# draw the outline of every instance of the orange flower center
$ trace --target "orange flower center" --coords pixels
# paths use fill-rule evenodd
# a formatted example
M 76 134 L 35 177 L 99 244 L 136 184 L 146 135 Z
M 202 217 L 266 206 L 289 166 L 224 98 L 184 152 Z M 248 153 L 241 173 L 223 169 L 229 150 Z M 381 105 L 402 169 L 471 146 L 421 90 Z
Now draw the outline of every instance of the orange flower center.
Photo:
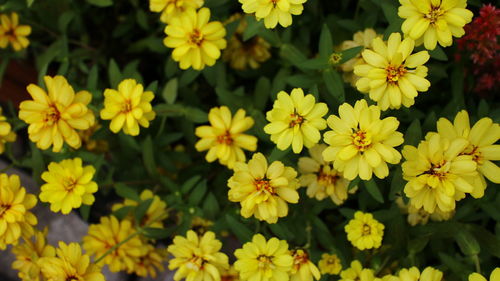
M 368 224 L 364 223 L 366 224 L 363 224 L 362 233 L 363 236 L 366 236 L 371 234 L 371 228 Z
M 296 265 L 305 264 L 309 262 L 308 254 L 302 250 L 297 250 L 293 252 L 294 264 Z
M 73 275 L 69 276 L 64 280 L 67 281 L 77 281 L 81 280 L 77 277 Z
M 0 205 L 0 218 L 2 218 L 5 213 L 11 208 L 11 205 L 6 204 L 4 205 Z
M 469 145 L 462 154 L 463 155 L 468 155 L 472 156 L 472 160 L 478 164 L 478 165 L 482 165 L 484 163 L 484 159 L 481 152 L 477 150 L 480 148 L 478 147 L 473 145 Z
M 273 194 L 275 193 L 274 188 L 270 183 L 270 181 L 266 179 L 259 179 L 254 182 L 255 188 L 256 186 L 257 191 L 263 191 Z
M 222 135 L 217 136 L 217 140 L 216 140 L 219 144 L 223 144 L 230 145 L 233 143 L 233 140 L 229 131 L 226 131 L 226 133 Z
M 334 172 L 331 171 L 334 169 L 330 169 L 330 172 L 326 172 L 324 168 L 329 166 L 325 165 L 323 166 L 321 166 L 319 171 L 317 175 L 317 179 L 320 184 L 324 186 L 334 185 L 339 178 L 337 174 Z
M 445 178 L 447 175 L 450 168 L 451 163 L 444 161 L 446 160 L 442 160 L 442 161 L 436 164 L 432 163 L 431 165 L 431 169 L 423 173 L 425 174 L 429 174 L 437 177 L 440 179 Z
M 272 263 L 271 257 L 263 255 L 259 255 L 257 258 L 257 259 L 259 262 L 259 268 L 266 268 L 273 264 Z
M 48 125 L 52 125 L 58 122 L 61 116 L 60 112 L 59 111 L 56 106 L 57 105 L 50 105 L 50 106 L 46 113 L 45 114 L 44 122 L 50 124 Z
M 187 268 L 197 271 L 203 269 L 203 268 L 205 261 L 202 257 L 194 255 L 191 259 L 189 259 L 186 265 Z
M 11 28 L 7 30 L 6 30 L 4 34 L 10 42 L 12 42 L 16 41 L 15 29 Z
M 127 113 L 131 112 L 133 108 L 132 103 L 133 102 L 129 99 L 126 99 L 122 106 L 122 111 L 123 113 Z
M 395 66 L 390 65 L 386 68 L 387 82 L 388 82 L 392 84 L 397 84 L 398 81 L 407 71 L 403 64 L 397 67 Z
M 362 152 L 369 148 L 371 146 L 372 140 L 371 142 L 371 137 L 367 132 L 360 130 L 351 135 L 352 139 L 353 145 L 357 147 L 358 150 Z
M 66 178 L 64 181 L 64 186 L 65 190 L 70 191 L 72 191 L 75 187 L 77 185 L 77 181 L 74 178 L 70 177 L 71 178 Z
M 191 34 L 190 33 L 189 42 L 192 44 L 196 45 L 201 46 L 201 45 L 203 41 L 203 36 L 200 30 L 196 29 L 195 28 Z
M 289 124 L 289 127 L 292 128 L 296 126 L 300 126 L 304 121 L 304 117 L 296 113 L 292 113 L 291 115 L 290 113 L 291 120 Z
M 440 9 L 440 7 L 431 6 L 431 11 L 427 14 L 425 14 L 425 18 L 427 18 L 430 22 L 430 23 L 434 25 L 439 18 L 440 17 L 444 14 L 444 11 Z

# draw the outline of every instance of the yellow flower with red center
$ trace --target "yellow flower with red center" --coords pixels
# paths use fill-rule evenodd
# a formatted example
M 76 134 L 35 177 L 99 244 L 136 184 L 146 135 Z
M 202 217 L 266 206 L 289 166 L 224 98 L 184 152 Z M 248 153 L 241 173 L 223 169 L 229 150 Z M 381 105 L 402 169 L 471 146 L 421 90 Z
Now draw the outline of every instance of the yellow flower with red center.
M 173 18 L 164 30 L 167 36 L 164 40 L 164 45 L 170 48 L 174 48 L 172 55 L 173 60 L 179 62 L 180 69 L 187 69 L 191 67 L 196 70 L 200 70 L 207 66 L 212 66 L 221 55 L 221 50 L 225 48 L 227 43 L 224 38 L 226 31 L 221 22 L 217 21 L 209 22 L 210 16 L 210 10 L 207 8 L 201 8 L 198 12 L 191 8 L 178 17 Z
M 471 194 L 475 198 L 479 198 L 483 197 L 486 186 L 485 177 L 494 183 L 500 183 L 500 169 L 493 161 L 500 160 L 500 145 L 495 144 L 500 138 L 500 125 L 496 123 L 490 118 L 482 118 L 474 124 L 471 129 L 468 112 L 462 109 L 456 116 L 453 125 L 448 119 L 440 118 L 437 123 L 437 131 L 442 137 L 451 140 L 458 138 L 466 138 L 469 142 L 468 146 L 459 154 L 472 156 L 472 160 L 477 163 L 477 170 L 479 173 L 479 177 L 477 181 Z
M 404 189 L 405 194 L 410 200 L 410 204 L 418 209 L 422 208 L 429 213 L 434 213 L 437 206 L 442 212 L 449 212 L 455 210 L 455 201 L 463 198 L 466 193 L 470 193 L 476 188 L 473 186 L 479 183 L 473 179 L 478 177 L 477 168 L 477 164 L 472 159 L 472 155 L 460 155 L 467 147 L 469 143 L 465 138 L 457 138 L 451 141 L 442 137 L 436 133 L 429 133 L 424 141 L 421 141 L 418 147 L 406 145 L 402 151 L 403 155 L 406 160 L 402 165 L 404 179 L 408 181 Z
M 412 39 L 408 38 L 401 40 L 401 34 L 392 32 L 386 44 L 379 36 L 372 41 L 372 49 L 367 49 L 362 52 L 362 56 L 366 63 L 358 65 L 354 67 L 354 74 L 361 77 L 356 83 L 356 86 L 359 91 L 369 94 L 370 99 L 375 100 L 382 110 L 393 109 L 399 109 L 402 105 L 406 107 L 412 106 L 415 102 L 415 98 L 419 92 L 426 92 L 430 86 L 430 82 L 426 78 L 428 69 L 423 65 L 429 60 L 430 56 L 427 51 L 422 51 L 412 54 L 415 43 Z
M 5 14 L 0 15 L 0 48 L 6 48 L 10 44 L 15 51 L 19 51 L 27 47 L 30 42 L 27 37 L 31 32 L 31 26 L 27 25 L 19 25 L 19 17 L 17 13 L 13 12 L 9 16 Z
M 331 115 L 327 121 L 328 125 L 332 130 L 324 133 L 324 141 L 330 146 L 323 151 L 323 157 L 324 161 L 333 161 L 335 169 L 341 172 L 346 179 L 352 180 L 357 176 L 364 180 L 368 180 L 372 178 L 373 173 L 379 178 L 383 178 L 387 177 L 389 173 L 387 163 L 396 164 L 401 160 L 401 154 L 393 148 L 403 143 L 403 136 L 400 132 L 396 131 L 399 125 L 399 121 L 394 117 L 388 117 L 380 120 L 380 107 L 373 105 L 369 106 L 365 100 L 358 100 L 353 108 L 349 103 L 342 104 L 339 108 L 339 116 Z
M 125 271 L 129 273 L 134 272 L 135 264 L 139 258 L 147 254 L 147 249 L 139 236 L 132 236 L 135 232 L 131 221 L 127 219 L 120 221 L 113 216 L 101 217 L 99 224 L 90 224 L 87 235 L 83 237 L 83 247 L 89 255 L 93 255 L 95 259 L 99 259 L 106 254 L 106 256 L 99 261 L 99 264 L 107 264 L 111 272 Z M 115 247 L 110 253 L 106 253 L 113 247 Z M 119 242 L 124 244 L 118 246 Z M 128 237 L 129 241 L 125 241 Z
M 245 281 L 249 280 L 256 281 L 289 281 L 289 274 L 292 268 L 294 260 L 290 254 L 288 248 L 288 243 L 284 240 L 280 240 L 274 237 L 266 240 L 264 236 L 260 234 L 255 234 L 250 242 L 245 243 L 242 248 L 236 250 L 234 254 L 238 260 L 234 264 L 235 269 L 240 273 L 240 280 Z
M 429 50 L 434 50 L 438 42 L 443 47 L 451 46 L 453 42 L 453 37 L 461 38 L 465 33 L 463 26 L 472 21 L 473 13 L 466 9 L 467 1 L 465 0 L 399 0 L 401 5 L 398 11 L 398 16 L 404 19 L 401 29 L 406 36 L 416 41 L 418 45 L 424 43 L 425 48 Z
M 289 96 L 285 91 L 279 92 L 276 100 L 273 105 L 273 109 L 267 112 L 266 118 L 270 123 L 264 127 L 264 131 L 271 136 L 271 141 L 277 144 L 277 149 L 284 150 L 291 146 L 294 153 L 300 153 L 304 147 L 309 148 L 318 143 L 321 138 L 320 131 L 326 128 L 326 121 L 322 118 L 328 111 L 328 106 L 324 103 L 317 103 L 312 93 L 304 96 L 303 90 L 299 88 L 294 88 Z
M 199 280 L 208 281 L 221 281 L 221 271 L 229 268 L 228 260 L 228 256 L 220 251 L 222 244 L 219 240 L 217 240 L 214 233 L 210 231 L 199 237 L 194 231 L 189 230 L 185 237 L 178 235 L 174 237 L 173 243 L 167 249 L 169 253 L 173 255 L 168 267 L 171 271 L 177 269 L 173 278 L 176 281 L 180 280 L 184 278 L 188 281 L 195 281 Z
M 347 235 L 348 240 L 352 243 L 352 245 L 361 250 L 376 248 L 380 248 L 383 237 L 384 231 L 384 225 L 380 223 L 374 219 L 372 214 L 368 213 L 364 213 L 360 211 L 357 211 L 354 216 L 345 227 L 345 231 Z
M 375 278 L 375 273 L 373 269 L 365 268 L 363 268 L 361 264 L 358 260 L 355 260 L 351 262 L 350 267 L 342 271 L 340 274 L 341 279 L 339 281 L 373 281 L 377 280 L 376 276 Z
M 53 257 L 56 255 L 56 251 L 54 247 L 48 244 L 46 238 L 48 230 L 45 227 L 44 231 L 35 230 L 33 236 L 28 239 L 22 239 L 25 241 L 16 245 L 12 248 L 12 253 L 15 255 L 16 259 L 12 264 L 12 268 L 19 271 L 18 276 L 22 281 L 39 281 L 43 280 L 41 274 L 41 269 L 38 263 L 38 259 L 45 257 Z
M 82 166 L 82 158 L 65 159 L 59 163 L 51 162 L 48 167 L 48 171 L 44 172 L 41 177 L 46 183 L 41 186 L 41 192 L 39 196 L 41 201 L 50 203 L 50 211 L 57 212 L 61 211 L 62 214 L 68 214 L 74 208 L 78 208 L 83 204 L 88 205 L 92 205 L 95 199 L 93 195 L 98 189 L 96 182 L 92 181 L 95 171 L 94 167 L 90 165 L 86 166 Z
M 307 281 L 320 280 L 321 276 L 320 272 L 316 265 L 309 259 L 309 255 L 305 250 L 301 249 L 293 250 L 289 253 L 293 256 L 293 265 L 290 272 L 290 281 Z
M 0 106 L 0 154 L 2 154 L 5 150 L 5 144 L 8 142 L 14 142 L 16 139 L 16 135 L 12 130 L 11 126 L 7 121 L 6 117 L 2 114 L 2 109 Z
M 152 109 L 151 102 L 154 97 L 154 93 L 150 91 L 144 91 L 143 85 L 139 84 L 135 79 L 124 79 L 118 86 L 118 90 L 110 89 L 106 89 L 104 92 L 104 108 L 101 110 L 100 115 L 103 120 L 111 120 L 110 128 L 113 133 L 117 133 L 123 129 L 123 132 L 128 135 L 135 136 L 139 135 L 140 131 L 139 125 L 148 129 L 151 121 L 155 118 L 156 114 Z
M 30 237 L 34 231 L 32 226 L 36 225 L 38 221 L 34 214 L 28 210 L 32 209 L 36 205 L 37 201 L 36 197 L 32 194 L 28 194 L 25 188 L 21 186 L 19 176 L 15 175 L 0 174 L 0 250 L 5 249 L 7 245 L 16 245 L 20 237 Z
M 149 0 L 149 5 L 150 11 L 155 12 L 161 13 L 160 20 L 165 23 L 169 23 L 172 22 L 172 19 L 181 16 L 186 10 L 191 9 L 197 9 L 203 6 L 205 0 Z
M 323 274 L 338 275 L 342 269 L 342 265 L 340 260 L 337 255 L 333 254 L 323 253 L 321 257 L 321 259 L 318 264 L 318 265 L 322 275 Z
M 88 91 L 80 91 L 75 94 L 72 87 L 63 76 L 54 76 L 56 77 L 45 76 L 44 81 L 47 88 L 47 92 L 38 86 L 33 84 L 27 85 L 27 90 L 33 99 L 21 102 L 19 114 L 19 118 L 29 124 L 28 131 L 30 140 L 36 143 L 37 147 L 44 150 L 53 145 L 52 151 L 59 152 L 65 142 L 73 148 L 78 149 L 81 145 L 81 139 L 76 130 L 85 130 L 91 127 L 95 121 L 94 113 L 87 107 L 91 100 L 92 96 Z
M 315 198 L 318 200 L 322 200 L 329 196 L 333 202 L 338 205 L 342 204 L 347 199 L 348 193 L 348 188 L 350 181 L 344 178 L 341 173 L 334 169 L 332 162 L 323 160 L 322 153 L 328 147 L 324 144 L 319 144 L 309 149 L 309 153 L 311 157 L 300 157 L 298 163 L 298 168 L 301 175 L 299 179 L 301 186 L 307 186 L 307 195 L 311 198 Z M 354 187 L 352 190 L 355 191 Z
M 168 217 L 167 204 L 163 201 L 162 201 L 158 195 L 154 195 L 152 191 L 148 189 L 141 191 L 140 198 L 141 201 L 145 201 L 149 199 L 152 199 L 151 203 L 146 211 L 146 212 L 140 222 L 140 226 L 145 226 L 157 228 L 163 228 L 163 220 Z M 138 206 L 140 202 L 135 201 L 130 199 L 126 199 L 121 203 L 117 203 L 112 205 L 112 211 L 116 211 L 124 207 L 130 206 L 134 207 Z M 130 218 L 133 219 L 132 215 Z
M 500 267 L 496 267 L 491 273 L 490 278 L 489 276 L 489 281 L 496 281 L 500 280 Z M 487 279 L 480 274 L 478 273 L 473 273 L 469 275 L 468 280 L 469 281 L 488 281 Z
M 59 242 L 59 248 L 56 249 L 57 257 L 43 257 L 39 259 L 38 263 L 45 279 L 51 281 L 75 280 L 88 281 L 105 281 L 104 275 L 101 272 L 101 268 L 98 266 L 90 262 L 90 258 L 88 254 L 83 254 L 80 245 L 76 243 L 65 244 L 64 242 Z
M 262 153 L 255 153 L 248 163 L 237 162 L 234 168 L 234 174 L 228 181 L 229 191 L 228 195 L 230 202 L 241 202 L 241 215 L 246 218 L 253 216 L 268 223 L 276 223 L 279 217 L 285 217 L 288 213 L 288 207 L 287 203 L 297 203 L 299 199 L 299 195 L 296 190 L 299 186 L 299 181 L 296 179 L 297 173 L 292 167 L 285 167 L 283 163 L 279 161 L 275 161 L 268 165 L 267 160 Z
M 274 28 L 279 23 L 281 26 L 286 27 L 290 26 L 292 23 L 292 15 L 300 15 L 303 10 L 303 4 L 308 0 L 238 0 L 242 4 L 242 8 L 245 13 L 251 14 L 255 13 L 256 19 L 259 21 L 264 18 L 264 24 L 266 28 Z
M 257 147 L 257 138 L 253 136 L 244 133 L 254 125 L 254 121 L 252 117 L 246 115 L 245 110 L 239 109 L 233 117 L 231 112 L 227 106 L 213 107 L 209 113 L 208 117 L 210 125 L 200 126 L 196 128 L 195 135 L 201 138 L 195 145 L 196 151 L 202 151 L 209 150 L 205 157 L 208 162 L 212 162 L 218 159 L 220 164 L 225 165 L 232 170 L 236 162 L 246 162 L 246 157 L 243 150 L 255 151 Z

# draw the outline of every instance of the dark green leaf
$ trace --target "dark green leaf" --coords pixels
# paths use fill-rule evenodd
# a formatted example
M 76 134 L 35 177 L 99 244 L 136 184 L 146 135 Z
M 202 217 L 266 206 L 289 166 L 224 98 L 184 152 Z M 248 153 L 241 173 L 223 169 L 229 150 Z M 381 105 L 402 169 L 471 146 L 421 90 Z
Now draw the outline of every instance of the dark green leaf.
M 146 169 L 146 170 L 150 176 L 155 176 L 155 178 L 158 174 L 157 168 L 154 156 L 154 150 L 153 143 L 152 139 L 150 135 L 148 135 L 143 143 L 142 148 L 142 153 L 144 165 Z
M 465 255 L 470 256 L 479 254 L 480 250 L 480 247 L 478 242 L 471 233 L 464 229 L 461 229 L 459 232 L 454 235 L 455 240 L 459 246 L 461 250 Z
M 339 64 L 342 64 L 355 57 L 363 50 L 363 46 L 358 46 L 348 49 L 347 49 L 341 52 L 342 56 L 341 60 L 340 60 Z
M 406 131 L 404 138 L 405 145 L 408 145 L 417 146 L 418 144 L 422 139 L 422 131 L 419 119 L 415 119 L 410 125 Z
M 253 17 L 246 17 L 247 25 L 247 26 L 243 34 L 243 41 L 247 41 L 249 39 L 253 37 L 258 33 L 261 28 L 265 28 L 263 26 L 263 21 L 258 21 Z
M 244 243 L 251 240 L 253 235 L 253 231 L 252 231 L 244 224 L 229 214 L 225 214 L 227 215 L 225 216 L 227 224 L 231 230 L 238 238 L 241 243 Z
M 111 0 L 85 0 L 89 3 L 96 6 L 101 7 L 107 7 L 113 5 L 113 1 Z
M 437 47 L 433 50 L 429 51 L 430 56 L 435 59 L 443 61 L 448 61 L 448 57 L 447 56 L 443 50 L 440 46 L 435 46 Z
M 79 209 L 80 214 L 82 218 L 85 222 L 87 222 L 89 217 L 91 206 L 92 205 L 88 205 L 82 204 L 80 208 Z
M 140 201 L 140 197 L 136 189 L 130 187 L 124 184 L 120 183 L 115 183 L 114 185 L 116 194 L 123 198 L 128 199 L 130 199 L 136 201 Z
M 196 175 L 194 176 L 182 184 L 181 191 L 183 194 L 187 194 L 192 188 L 196 186 L 196 185 L 201 179 L 201 175 Z
M 122 75 L 119 68 L 114 59 L 111 59 L 109 63 L 108 70 L 109 82 L 111 86 L 111 87 L 116 89 L 122 78 Z
M 153 201 L 153 198 L 151 198 L 140 202 L 133 212 L 134 213 L 134 217 L 137 225 L 141 225 L 142 224 L 141 222 L 144 217 L 146 214 Z
M 324 24 L 321 31 L 319 43 L 319 53 L 321 57 L 325 58 L 329 58 L 333 51 L 333 46 L 331 33 L 327 25 L 325 24 Z
M 134 208 L 134 206 L 125 206 L 113 212 L 113 214 L 118 220 L 122 220 L 129 215 Z
M 329 94 L 335 98 L 339 103 L 343 103 L 345 100 L 344 84 L 342 79 L 339 73 L 336 71 L 332 69 L 328 69 L 323 72 L 323 79 L 324 81 Z
M 363 182 L 366 189 L 371 196 L 377 201 L 381 203 L 384 203 L 384 199 L 382 193 L 381 193 L 377 184 L 373 178 L 371 180 Z
M 173 227 L 172 227 L 168 229 L 160 228 L 144 227 L 146 228 L 142 228 L 142 230 L 145 236 L 152 239 L 157 239 L 157 240 L 166 238 L 173 234 L 173 232 L 177 229 Z
M 198 108 L 194 107 L 186 107 L 185 110 L 185 114 L 186 118 L 195 123 L 204 123 L 208 122 L 208 114 L 204 111 Z
M 293 239 L 295 235 L 291 232 L 285 224 L 275 223 L 277 224 L 269 224 L 269 227 L 274 234 L 279 238 L 284 240 L 288 240 Z
M 162 96 L 164 99 L 168 104 L 172 104 L 175 103 L 176 97 L 177 99 L 178 87 L 178 82 L 177 78 L 173 78 L 167 82 L 163 90 L 162 95 Z
M 208 217 L 206 218 L 212 219 L 216 218 L 220 210 L 219 204 L 217 199 L 213 193 L 209 192 L 207 195 L 205 200 L 203 204 L 203 208 L 204 214 Z
M 98 77 L 98 69 L 97 65 L 93 65 L 89 73 L 87 81 L 87 89 L 90 90 L 95 90 L 97 89 Z
M 199 182 L 196 186 L 191 192 L 188 200 L 189 204 L 193 206 L 197 206 L 202 199 L 205 194 L 207 190 L 207 180 L 203 179 L 203 180 Z
M 402 170 L 401 166 L 398 166 L 393 172 L 393 176 L 391 182 L 391 187 L 389 197 L 390 200 L 394 200 L 397 196 L 396 195 L 401 192 L 406 184 L 406 182 L 403 178 L 402 174 Z
M 255 87 L 254 96 L 254 107 L 259 110 L 264 110 L 266 105 L 269 98 L 269 93 L 271 86 L 271 84 L 270 80 L 266 77 L 260 77 Z

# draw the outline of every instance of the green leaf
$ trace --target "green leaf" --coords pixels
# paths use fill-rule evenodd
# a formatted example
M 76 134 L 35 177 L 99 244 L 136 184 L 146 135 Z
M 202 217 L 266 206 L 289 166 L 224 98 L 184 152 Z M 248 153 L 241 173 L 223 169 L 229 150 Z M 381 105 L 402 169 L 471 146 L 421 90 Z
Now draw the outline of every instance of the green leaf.
M 422 139 L 422 131 L 419 119 L 415 119 L 410 125 L 406 131 L 405 135 L 404 136 L 404 144 L 407 145 L 417 146 L 418 144 Z
M 26 0 L 26 4 L 28 8 L 30 8 L 34 2 L 34 0 Z
M 193 69 L 189 69 L 185 71 L 184 71 L 179 81 L 178 86 L 180 88 L 185 86 L 189 84 L 195 80 L 201 73 L 200 71 L 197 71 Z
M 401 166 L 399 166 L 394 170 L 393 175 L 391 182 L 391 187 L 389 195 L 389 200 L 393 200 L 395 199 L 397 194 L 401 192 L 406 184 L 406 181 L 403 179 L 402 170 Z
M 448 58 L 446 54 L 440 46 L 436 46 L 436 47 L 434 50 L 428 51 L 431 57 L 437 60 L 444 61 L 448 61 Z
M 140 201 L 140 197 L 136 189 L 133 188 L 121 183 L 115 183 L 114 185 L 116 194 L 123 198 L 128 199 L 134 200 L 135 201 Z
M 328 68 L 330 66 L 328 62 L 328 58 L 325 58 L 319 57 L 317 58 L 309 59 L 301 63 L 301 67 L 304 69 L 316 70 L 320 70 Z
M 443 264 L 447 266 L 452 272 L 459 276 L 468 276 L 468 275 L 465 270 L 466 266 L 460 262 L 454 257 L 448 255 L 442 252 L 439 252 L 438 255 Z
M 397 7 L 393 4 L 394 2 L 395 1 L 387 0 L 382 0 L 381 5 L 382 10 L 386 18 L 390 24 L 397 22 L 400 19 L 398 15 L 398 11 Z
M 65 34 L 68 26 L 75 16 L 75 15 L 74 11 L 70 10 L 65 12 L 59 17 L 58 22 L 58 26 L 61 33 Z
M 193 206 L 197 206 L 202 199 L 205 194 L 207 190 L 207 180 L 203 179 L 203 180 L 199 182 L 193 190 L 192 190 L 188 200 L 189 204 Z
M 459 232 L 454 235 L 455 240 L 459 246 L 460 249 L 465 255 L 470 256 L 479 254 L 480 250 L 480 246 L 478 242 L 472 234 L 468 231 L 462 228 Z
M 419 237 L 419 238 L 412 240 L 408 241 L 407 247 L 410 254 L 416 254 L 422 252 L 428 243 L 429 241 L 429 237 Z
M 262 21 L 257 21 L 254 16 L 250 16 L 245 18 L 247 23 L 247 26 L 243 34 L 243 41 L 247 41 L 249 39 L 253 37 L 258 33 L 261 28 L 264 28 Z
M 196 175 L 184 182 L 181 188 L 181 193 L 183 194 L 187 194 L 192 188 L 196 186 L 196 185 L 201 179 L 201 175 Z
M 291 232 L 285 224 L 275 223 L 277 224 L 269 224 L 269 227 L 274 234 L 279 238 L 285 240 L 289 240 L 293 239 L 295 235 Z
M 113 1 L 111 0 L 85 0 L 89 3 L 96 6 L 101 7 L 107 7 L 113 5 Z
M 162 95 L 162 96 L 164 99 L 168 104 L 172 104 L 175 103 L 176 97 L 177 99 L 178 89 L 178 82 L 177 78 L 173 78 L 167 82 L 163 90 Z
M 118 66 L 114 59 L 110 59 L 108 70 L 109 82 L 112 88 L 116 89 L 118 85 L 122 78 L 122 75 Z
M 198 108 L 194 107 L 187 107 L 186 106 L 185 111 L 186 118 L 195 123 L 204 123 L 208 122 L 208 114 L 204 111 Z
M 358 185 L 361 180 L 359 177 L 356 177 L 354 180 L 350 181 L 349 185 L 348 186 L 348 190 L 350 190 L 358 186 Z
M 96 64 L 94 64 L 91 69 L 88 75 L 87 84 L 87 89 L 90 90 L 95 90 L 97 89 L 98 77 L 98 68 Z
M 32 153 L 32 159 L 31 157 L 32 163 L 32 167 L 31 165 L 33 179 L 34 179 L 38 182 L 40 182 L 41 178 L 40 176 L 45 169 L 45 164 L 41 151 L 32 143 L 30 143 L 30 145 Z
M 372 177 L 372 179 L 368 181 L 364 181 L 364 185 L 369 194 L 377 201 L 381 203 L 384 203 L 384 199 L 382 194 L 379 189 L 374 179 Z
M 340 60 L 339 64 L 342 64 L 357 56 L 363 49 L 365 47 L 361 46 L 357 46 L 349 49 L 347 49 L 341 52 L 342 56 L 341 60 Z
M 269 98 L 269 94 L 271 86 L 271 84 L 270 80 L 266 77 L 260 77 L 255 87 L 254 96 L 254 107 L 259 110 L 264 110 L 266 106 L 267 102 Z
M 273 163 L 271 162 L 280 160 L 288 154 L 291 150 L 291 148 L 289 148 L 285 150 L 281 150 L 276 147 L 272 150 L 272 151 L 268 159 L 269 163 Z
M 319 43 L 319 52 L 320 56 L 324 58 L 328 58 L 332 53 L 333 51 L 333 46 L 331 33 L 327 25 L 325 24 L 324 24 L 321 31 Z
M 252 231 L 244 224 L 229 214 L 225 214 L 227 215 L 225 216 L 227 224 L 231 230 L 238 238 L 239 242 L 244 243 L 251 240 L 253 235 L 253 231 Z
M 209 192 L 207 195 L 205 200 L 203 204 L 203 208 L 204 214 L 208 217 L 206 218 L 212 219 L 216 218 L 220 210 L 219 204 L 217 199 L 213 193 Z
M 154 150 L 153 143 L 152 139 L 150 135 L 148 135 L 143 143 L 142 148 L 142 152 L 143 160 L 146 170 L 150 176 L 152 176 L 156 177 L 158 174 L 157 167 L 154 156 Z
M 148 210 L 153 201 L 153 198 L 149 198 L 149 199 L 142 201 L 139 204 L 135 209 L 133 212 L 136 223 L 136 225 L 141 225 L 141 222 Z
M 339 73 L 336 71 L 332 69 L 328 69 L 324 71 L 323 72 L 323 79 L 324 81 L 329 94 L 335 98 L 339 103 L 341 103 L 345 102 L 345 98 L 344 83 Z
M 335 245 L 335 241 L 333 240 L 333 236 L 330 232 L 329 229 L 323 221 L 317 217 L 313 217 L 312 220 L 314 226 L 313 228 L 314 230 L 313 235 L 317 236 L 317 241 L 324 247 L 329 251 L 336 249 Z
M 168 237 L 173 234 L 176 229 L 175 227 L 172 227 L 168 229 L 161 228 L 145 227 L 146 228 L 142 228 L 143 234 L 147 237 L 153 239 L 159 240 L 160 239 L 164 239 Z
M 82 204 L 80 208 L 79 209 L 80 214 L 82 218 L 85 222 L 88 222 L 91 206 L 92 205 L 88 205 Z
M 283 44 L 280 49 L 280 56 L 286 60 L 290 61 L 292 64 L 300 68 L 302 67 L 302 63 L 307 59 L 295 46 L 288 44 Z
M 134 206 L 124 206 L 113 212 L 113 214 L 118 220 L 122 220 L 129 215 L 134 208 Z
M 40 55 L 37 55 L 36 60 L 36 64 L 38 72 L 38 79 L 39 85 L 43 85 L 44 84 L 43 79 L 47 72 L 48 67 L 53 60 L 61 53 L 62 47 L 62 40 L 57 40 L 45 50 L 45 52 Z

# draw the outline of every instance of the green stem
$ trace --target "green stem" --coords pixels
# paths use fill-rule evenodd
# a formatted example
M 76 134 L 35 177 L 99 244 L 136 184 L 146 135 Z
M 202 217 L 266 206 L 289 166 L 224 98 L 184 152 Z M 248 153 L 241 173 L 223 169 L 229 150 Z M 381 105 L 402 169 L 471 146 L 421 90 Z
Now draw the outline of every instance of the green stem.
M 476 254 L 472 256 L 472 259 L 474 262 L 476 270 L 477 273 L 481 274 L 481 270 L 479 258 L 477 254 Z
M 312 229 L 310 221 L 307 221 L 306 230 L 306 238 L 307 240 L 306 245 L 302 248 L 306 249 L 310 248 L 312 239 Z
M 133 238 L 138 235 L 142 233 L 142 229 L 140 227 L 138 230 L 130 235 L 122 241 L 121 241 L 117 244 L 113 246 L 109 249 L 101 256 L 94 261 L 95 264 L 97 264 L 102 260 L 108 255 L 114 251 L 122 245 L 126 243 Z

